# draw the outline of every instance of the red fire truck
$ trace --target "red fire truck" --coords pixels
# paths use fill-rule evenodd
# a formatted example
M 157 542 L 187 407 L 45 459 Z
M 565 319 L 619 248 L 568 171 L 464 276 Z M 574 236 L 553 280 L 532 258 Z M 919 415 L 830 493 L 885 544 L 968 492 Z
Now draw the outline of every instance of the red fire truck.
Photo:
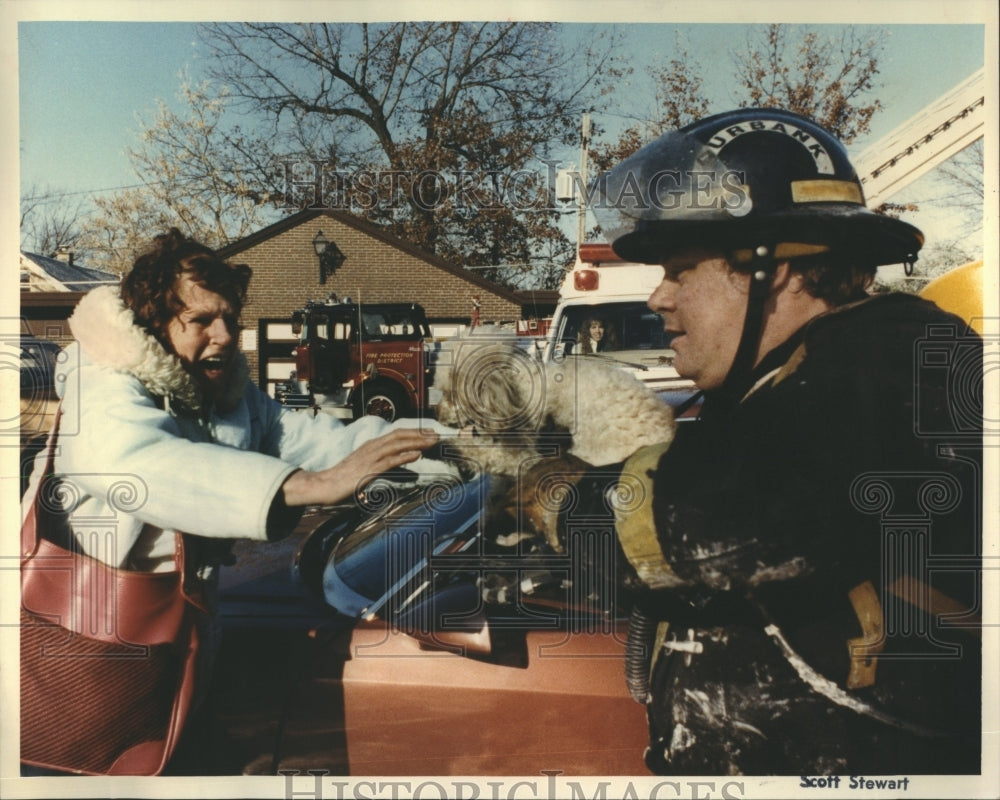
M 421 413 L 427 406 L 429 360 L 425 352 L 431 333 L 423 307 L 410 303 L 360 304 L 351 302 L 310 301 L 292 314 L 292 330 L 300 339 L 295 351 L 296 379 L 277 387 L 276 396 L 288 406 L 317 409 L 341 417 L 355 418 L 368 414 L 375 414 L 389 420 Z

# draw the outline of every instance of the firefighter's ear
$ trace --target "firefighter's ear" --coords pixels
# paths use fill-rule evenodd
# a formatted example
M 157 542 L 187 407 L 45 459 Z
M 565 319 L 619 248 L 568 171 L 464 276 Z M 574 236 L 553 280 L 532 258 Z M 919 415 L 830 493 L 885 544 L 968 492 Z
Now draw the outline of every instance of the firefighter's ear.
M 783 261 L 778 264 L 772 280 L 772 291 L 777 292 L 782 290 L 786 290 L 793 294 L 799 294 L 806 289 L 805 277 L 802 273 L 791 269 L 789 261 Z

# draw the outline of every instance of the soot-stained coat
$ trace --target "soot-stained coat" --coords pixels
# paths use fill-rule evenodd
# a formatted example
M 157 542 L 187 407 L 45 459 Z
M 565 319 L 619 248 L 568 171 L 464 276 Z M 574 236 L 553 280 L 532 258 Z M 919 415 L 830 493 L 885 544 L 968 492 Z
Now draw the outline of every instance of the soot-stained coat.
M 637 512 L 619 512 L 619 544 L 635 573 L 640 609 L 661 622 L 667 645 L 656 647 L 650 684 L 651 770 L 675 774 L 824 774 L 843 771 L 882 773 L 978 773 L 980 748 L 980 629 L 982 342 L 960 319 L 908 294 L 873 297 L 817 317 L 760 363 L 735 404 L 708 395 L 699 421 L 680 425 L 674 441 L 651 469 L 636 457 L 624 466 L 647 488 L 652 500 Z

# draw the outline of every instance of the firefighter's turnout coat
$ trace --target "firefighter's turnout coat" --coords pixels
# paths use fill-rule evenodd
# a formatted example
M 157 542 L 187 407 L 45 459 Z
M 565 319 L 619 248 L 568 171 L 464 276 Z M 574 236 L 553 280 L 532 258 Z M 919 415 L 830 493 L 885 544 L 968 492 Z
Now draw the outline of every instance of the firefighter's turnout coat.
M 708 395 L 698 421 L 679 425 L 675 440 L 664 452 L 640 451 L 624 466 L 623 480 L 635 482 L 616 514 L 618 543 L 640 611 L 659 623 L 649 684 L 650 766 L 656 772 L 683 774 L 978 773 L 980 752 L 980 578 L 982 486 L 982 341 L 963 321 L 914 296 L 875 296 L 817 318 L 765 358 L 732 403 Z

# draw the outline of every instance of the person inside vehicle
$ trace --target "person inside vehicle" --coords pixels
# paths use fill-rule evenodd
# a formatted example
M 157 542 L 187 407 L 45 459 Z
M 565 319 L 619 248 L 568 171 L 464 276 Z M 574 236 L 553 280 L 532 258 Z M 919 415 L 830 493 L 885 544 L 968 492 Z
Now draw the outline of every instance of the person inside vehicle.
M 111 540 L 74 531 L 77 547 L 90 556 L 120 569 L 154 572 L 173 569 L 176 530 L 187 534 L 185 563 L 196 576 L 197 593 L 213 612 L 219 564 L 229 560 L 232 539 L 267 541 L 289 535 L 306 505 L 332 505 L 349 499 L 377 476 L 402 466 L 430 481 L 449 469 L 442 463 L 421 458 L 446 428 L 413 420 L 392 424 L 370 416 L 346 425 L 329 415 L 300 414 L 282 406 L 250 381 L 247 363 L 238 347 L 239 321 L 251 275 L 250 267 L 226 263 L 209 248 L 173 229 L 154 238 L 151 249 L 139 256 L 119 287 L 99 287 L 83 296 L 69 322 L 80 353 L 60 367 L 62 419 L 53 476 L 72 489 L 56 494 L 70 520 L 115 519 Z M 132 487 L 135 503 L 118 503 L 122 481 Z M 215 619 L 209 616 L 204 634 L 211 643 L 217 634 Z M 43 464 L 37 460 L 32 480 L 38 481 Z
M 779 109 L 743 109 L 704 119 L 665 135 L 616 166 L 598 183 L 611 216 L 601 221 L 616 252 L 624 260 L 664 265 L 663 281 L 649 299 L 649 308 L 662 315 L 680 375 L 694 380 L 704 395 L 698 420 L 680 425 L 670 446 L 638 451 L 616 476 L 593 472 L 562 513 L 563 528 L 591 519 L 606 496 L 640 498 L 617 511 L 615 528 L 621 584 L 634 607 L 629 688 L 649 708 L 649 768 L 657 774 L 975 774 L 981 767 L 981 576 L 982 341 L 964 321 L 909 293 L 872 294 L 878 265 L 914 262 L 924 238 L 916 227 L 866 209 L 859 180 L 840 141 L 811 119 Z M 608 491 L 620 480 L 632 488 L 628 493 Z M 622 189 L 642 186 L 642 198 Z
M 617 337 L 613 326 L 601 317 L 593 316 L 584 320 L 577 338 L 577 346 L 573 353 L 587 355 L 617 349 Z

